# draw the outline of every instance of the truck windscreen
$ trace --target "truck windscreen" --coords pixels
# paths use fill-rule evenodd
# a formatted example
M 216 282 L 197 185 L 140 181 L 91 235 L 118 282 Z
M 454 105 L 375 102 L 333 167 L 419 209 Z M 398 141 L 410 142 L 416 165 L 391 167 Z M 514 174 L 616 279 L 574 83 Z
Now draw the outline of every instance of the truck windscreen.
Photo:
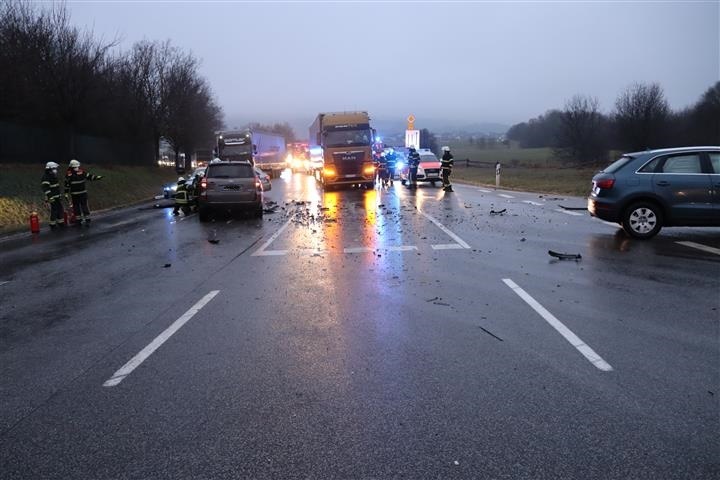
M 324 147 L 364 146 L 370 145 L 371 138 L 372 138 L 369 130 L 336 130 L 327 132 L 324 138 Z
M 220 152 L 224 155 L 232 156 L 241 155 L 248 155 L 252 153 L 252 147 L 249 145 L 223 145 Z

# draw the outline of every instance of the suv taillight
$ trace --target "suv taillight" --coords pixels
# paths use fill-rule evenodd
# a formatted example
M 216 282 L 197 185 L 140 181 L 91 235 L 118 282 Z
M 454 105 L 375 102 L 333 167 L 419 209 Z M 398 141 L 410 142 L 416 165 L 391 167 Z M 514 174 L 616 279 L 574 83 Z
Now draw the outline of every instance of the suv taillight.
M 255 176 L 255 186 L 257 191 L 261 191 L 262 189 L 262 184 L 260 178 L 257 176 Z
M 608 190 L 612 188 L 614 186 L 615 180 L 614 178 L 605 178 L 607 179 L 603 179 L 596 181 L 596 187 L 601 189 Z
M 203 178 L 200 183 L 200 194 L 202 197 L 207 198 L 207 179 L 205 178 Z

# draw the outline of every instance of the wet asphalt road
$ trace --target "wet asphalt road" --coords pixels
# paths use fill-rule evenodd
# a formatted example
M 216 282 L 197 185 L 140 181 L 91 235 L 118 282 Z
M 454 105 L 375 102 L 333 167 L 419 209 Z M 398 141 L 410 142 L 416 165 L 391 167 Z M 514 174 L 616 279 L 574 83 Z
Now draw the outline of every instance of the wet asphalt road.
M 147 205 L 97 216 L 92 227 L 0 239 L 0 478 L 31 478 L 717 478 L 720 474 L 719 369 L 720 229 L 666 229 L 652 241 L 636 241 L 582 211 L 585 199 L 457 186 L 453 195 L 427 185 L 412 193 L 397 183 L 390 189 L 320 192 L 310 176 L 285 174 L 265 197 L 279 206 L 260 220 L 234 214 L 202 225 L 196 215 L 173 217 L 170 209 Z M 547 250 L 581 254 L 581 260 L 557 260 Z

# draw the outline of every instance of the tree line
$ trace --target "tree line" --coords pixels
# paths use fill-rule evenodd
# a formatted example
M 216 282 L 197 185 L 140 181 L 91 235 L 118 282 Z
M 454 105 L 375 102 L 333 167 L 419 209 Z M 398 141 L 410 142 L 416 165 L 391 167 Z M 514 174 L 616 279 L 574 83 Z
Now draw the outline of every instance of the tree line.
M 576 95 L 569 99 L 562 110 L 554 109 L 528 121 L 513 125 L 507 133 L 507 139 L 515 141 L 523 148 L 551 147 L 560 160 L 572 165 L 595 165 L 606 161 L 610 150 L 636 151 L 665 147 L 699 145 L 717 145 L 720 141 L 720 82 L 717 82 L 703 93 L 694 105 L 676 112 L 670 108 L 660 85 L 656 83 L 647 84 L 637 83 L 626 88 L 616 99 L 614 109 L 610 114 L 600 113 L 598 98 L 582 95 Z
M 63 3 L 55 3 L 45 7 L 22 0 L 8 0 L 0 5 L 0 92 L 0 121 L 9 124 L 60 130 L 69 145 L 68 151 L 73 156 L 75 137 L 80 134 L 116 139 L 131 144 L 152 143 L 157 156 L 161 137 L 167 140 L 177 155 L 181 151 L 190 152 L 213 143 L 213 132 L 222 127 L 222 111 L 215 101 L 209 83 L 198 74 L 199 62 L 193 55 L 174 46 L 168 41 L 142 41 L 135 43 L 129 51 L 117 52 L 118 40 L 103 41 L 93 38 L 92 34 L 71 25 L 68 11 Z

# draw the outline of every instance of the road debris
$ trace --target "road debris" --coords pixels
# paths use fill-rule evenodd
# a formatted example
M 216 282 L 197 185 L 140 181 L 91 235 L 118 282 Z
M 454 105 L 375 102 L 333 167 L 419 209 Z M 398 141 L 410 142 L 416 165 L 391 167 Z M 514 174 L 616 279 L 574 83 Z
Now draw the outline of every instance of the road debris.
M 212 244 L 217 244 L 221 241 L 217 239 L 208 239 L 207 241 Z
M 169 263 L 165 263 L 167 264 L 164 264 L 163 268 L 167 268 L 171 267 L 171 264 Z
M 440 300 L 440 297 L 435 297 L 431 299 L 427 299 L 426 302 L 433 302 L 437 300 Z
M 581 254 L 570 254 L 566 253 L 556 252 L 552 250 L 548 250 L 548 255 L 552 256 L 561 260 L 579 260 L 582 258 Z
M 507 209 L 503 209 L 498 211 L 491 209 L 490 212 L 491 215 L 501 215 L 505 213 Z
M 479 328 L 489 335 L 493 337 L 502 342 L 504 340 L 481 326 L 479 326 Z
M 587 210 L 587 208 L 586 206 L 580 207 L 569 207 L 561 205 L 558 206 L 566 210 Z

